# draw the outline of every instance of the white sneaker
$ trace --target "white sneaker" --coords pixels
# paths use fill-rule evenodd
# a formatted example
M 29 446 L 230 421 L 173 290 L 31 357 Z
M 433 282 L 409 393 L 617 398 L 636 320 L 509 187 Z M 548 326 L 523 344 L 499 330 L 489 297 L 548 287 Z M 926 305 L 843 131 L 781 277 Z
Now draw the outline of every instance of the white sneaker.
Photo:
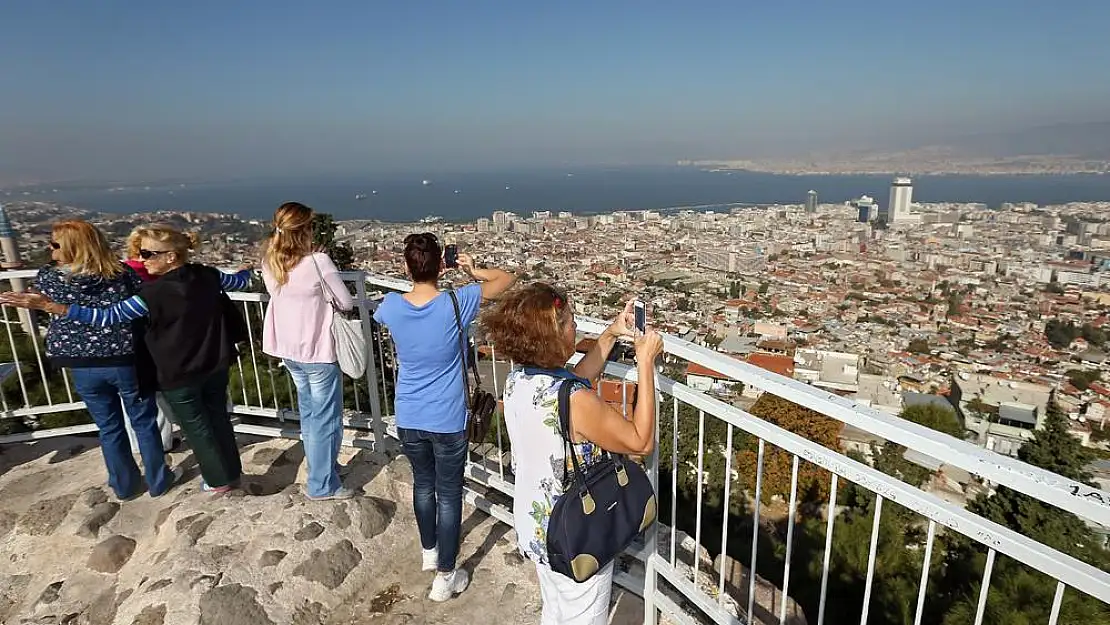
M 430 549 L 422 549 L 422 571 L 436 571 L 438 564 L 438 548 L 434 548 Z
M 448 574 L 437 573 L 428 597 L 434 601 L 441 602 L 449 600 L 455 595 L 465 591 L 469 583 L 469 575 L 464 569 L 457 569 Z

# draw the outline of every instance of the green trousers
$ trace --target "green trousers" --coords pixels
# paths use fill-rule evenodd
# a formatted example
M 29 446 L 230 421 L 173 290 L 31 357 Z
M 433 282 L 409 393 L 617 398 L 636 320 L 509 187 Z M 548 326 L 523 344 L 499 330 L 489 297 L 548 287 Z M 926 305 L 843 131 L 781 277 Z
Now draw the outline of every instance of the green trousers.
M 211 487 L 221 487 L 232 483 L 242 475 L 242 467 L 227 404 L 228 370 L 223 369 L 190 386 L 162 391 L 163 395 L 169 404 L 197 460 L 204 481 Z

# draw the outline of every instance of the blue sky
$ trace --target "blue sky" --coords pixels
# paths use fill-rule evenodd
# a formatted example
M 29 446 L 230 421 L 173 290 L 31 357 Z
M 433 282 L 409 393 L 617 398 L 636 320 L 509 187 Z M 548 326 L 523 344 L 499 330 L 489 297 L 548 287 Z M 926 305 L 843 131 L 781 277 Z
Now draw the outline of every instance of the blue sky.
M 1103 30 L 1110 21 L 1110 1 L 1060 3 L 982 0 L 955 2 L 618 2 L 565 0 L 560 2 L 266 2 L 256 1 L 4 0 L 0 10 L 0 179 L 185 177 L 332 172 L 490 169 L 512 166 L 669 163 L 680 158 L 738 157 L 915 144 L 939 137 L 1110 118 L 1110 41 Z

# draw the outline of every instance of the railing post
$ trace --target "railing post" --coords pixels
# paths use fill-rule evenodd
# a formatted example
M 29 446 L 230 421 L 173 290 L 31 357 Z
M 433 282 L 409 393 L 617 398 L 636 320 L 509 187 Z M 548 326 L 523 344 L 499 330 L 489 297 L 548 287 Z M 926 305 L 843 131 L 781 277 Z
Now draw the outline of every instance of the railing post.
M 655 552 L 650 552 L 646 560 L 643 596 L 644 614 L 643 625 L 658 625 L 658 610 L 655 606 L 655 599 L 657 584 L 657 579 L 654 560 L 655 556 Z
M 367 303 L 366 280 L 367 276 L 365 272 L 358 272 L 358 278 L 355 282 L 356 288 L 356 295 L 363 335 L 367 342 L 367 365 L 365 376 L 370 403 L 371 420 L 375 449 L 379 451 L 384 449 L 385 435 L 382 406 L 377 384 L 377 366 L 370 343 L 373 339 L 369 307 Z

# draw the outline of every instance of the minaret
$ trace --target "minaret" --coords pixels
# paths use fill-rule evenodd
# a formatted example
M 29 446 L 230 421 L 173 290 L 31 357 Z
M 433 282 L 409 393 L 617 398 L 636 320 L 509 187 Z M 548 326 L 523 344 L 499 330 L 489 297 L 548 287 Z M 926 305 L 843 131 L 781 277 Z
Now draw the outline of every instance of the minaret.
M 17 244 L 16 236 L 4 207 L 0 203 L 0 252 L 4 258 L 0 263 L 0 268 L 6 271 L 17 270 L 23 267 Z M 23 331 L 30 336 L 34 336 L 35 332 L 31 312 L 25 309 L 17 309 Z M 23 278 L 10 278 L 12 292 L 24 292 L 26 287 Z

